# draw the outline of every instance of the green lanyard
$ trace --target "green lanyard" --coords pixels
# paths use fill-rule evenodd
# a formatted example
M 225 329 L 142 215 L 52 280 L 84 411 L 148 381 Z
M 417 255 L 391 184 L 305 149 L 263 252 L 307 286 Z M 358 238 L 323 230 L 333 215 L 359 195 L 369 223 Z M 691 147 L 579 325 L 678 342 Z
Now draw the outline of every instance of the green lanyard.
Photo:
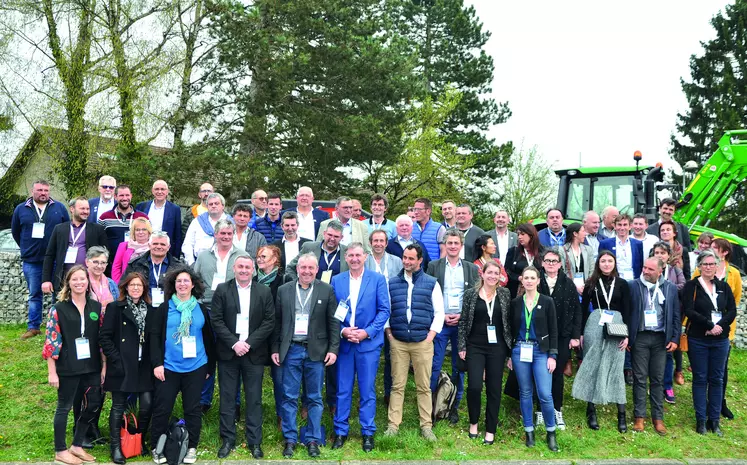
M 532 312 L 536 305 L 538 300 L 539 294 L 536 294 L 531 306 L 532 311 L 527 307 L 526 296 L 525 294 L 523 298 L 524 302 L 524 311 L 526 327 L 525 341 L 529 341 L 530 332 L 530 328 L 532 316 Z

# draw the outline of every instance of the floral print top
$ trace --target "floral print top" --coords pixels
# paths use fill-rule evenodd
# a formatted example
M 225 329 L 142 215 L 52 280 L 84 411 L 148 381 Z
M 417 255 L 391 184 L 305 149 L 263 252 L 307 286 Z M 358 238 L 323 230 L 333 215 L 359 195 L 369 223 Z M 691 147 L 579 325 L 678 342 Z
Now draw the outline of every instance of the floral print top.
M 51 358 L 57 360 L 59 357 L 62 346 L 62 337 L 60 333 L 60 329 L 59 320 L 56 307 L 54 305 L 50 308 L 49 317 L 46 325 L 45 342 L 42 355 L 44 360 Z M 103 324 L 104 312 L 102 308 L 101 316 L 99 319 L 99 328 Z

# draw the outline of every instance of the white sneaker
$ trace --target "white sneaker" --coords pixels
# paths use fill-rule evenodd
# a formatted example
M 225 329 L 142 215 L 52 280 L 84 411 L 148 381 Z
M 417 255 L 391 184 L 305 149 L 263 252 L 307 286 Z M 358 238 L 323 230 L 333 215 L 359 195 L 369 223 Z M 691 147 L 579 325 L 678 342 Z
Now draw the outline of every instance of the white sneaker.
M 196 449 L 194 448 L 189 448 L 185 457 L 184 458 L 183 463 L 188 464 L 192 464 L 196 462 L 197 460 L 197 456 Z
M 167 462 L 167 459 L 162 455 L 157 453 L 155 448 L 152 451 L 152 458 L 154 463 L 159 464 L 163 464 Z
M 535 415 L 535 428 L 540 427 L 544 427 L 544 419 L 543 415 L 541 411 L 537 411 Z
M 555 410 L 555 415 L 556 425 L 557 429 L 564 431 L 566 429 L 566 425 L 563 419 L 563 416 L 562 411 Z

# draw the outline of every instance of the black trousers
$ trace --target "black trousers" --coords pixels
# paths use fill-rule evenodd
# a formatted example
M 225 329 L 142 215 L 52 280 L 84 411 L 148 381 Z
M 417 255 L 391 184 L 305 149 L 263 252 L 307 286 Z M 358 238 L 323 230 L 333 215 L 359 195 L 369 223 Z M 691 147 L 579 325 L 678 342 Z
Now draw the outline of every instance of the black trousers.
M 199 442 L 202 418 L 201 419 L 200 399 L 201 389 L 207 374 L 207 364 L 195 370 L 184 374 L 164 369 L 165 375 L 165 381 L 156 380 L 155 397 L 151 430 L 151 445 L 156 444 L 160 436 L 166 433 L 169 426 L 169 422 L 177 396 L 180 391 L 182 395 L 183 415 L 189 435 L 188 448 L 196 448 Z
M 225 440 L 236 442 L 235 411 L 236 406 L 235 401 L 240 383 L 243 379 L 245 398 L 245 434 L 248 445 L 261 444 L 262 440 L 262 385 L 264 370 L 264 364 L 253 364 L 247 355 L 240 357 L 235 356 L 230 360 L 219 362 L 220 415 L 220 436 Z
M 134 394 L 139 400 L 139 409 L 137 418 L 138 424 L 138 430 L 142 435 L 143 440 L 145 440 L 149 427 L 152 414 L 153 402 L 153 392 L 132 393 L 119 391 L 112 391 L 112 406 L 110 411 L 109 422 L 111 441 L 112 446 L 120 446 L 120 429 L 123 424 L 123 416 L 128 404 L 129 397 Z
M 55 452 L 67 450 L 66 439 L 66 431 L 69 412 L 73 407 L 76 397 L 81 400 L 80 414 L 76 421 L 75 430 L 72 446 L 81 446 L 91 424 L 101 408 L 102 394 L 99 371 L 76 376 L 59 376 L 58 401 L 53 421 Z
M 552 394 L 554 406 L 554 409 L 558 411 L 562 410 L 564 393 L 564 383 L 565 379 L 564 374 L 564 368 L 571 355 L 571 351 L 569 348 L 570 339 L 563 338 L 559 338 L 558 345 L 558 352 L 556 360 L 556 368 L 552 374 Z M 535 393 L 535 400 L 536 398 L 536 391 Z
M 641 418 L 646 418 L 646 397 L 648 390 L 651 404 L 651 419 L 658 420 L 663 420 L 663 399 L 664 395 L 663 380 L 667 356 L 666 347 L 666 338 L 664 332 L 639 331 L 635 343 L 631 351 L 631 357 L 634 380 L 633 390 L 634 408 L 634 417 Z M 650 387 L 646 386 L 650 379 Z
M 504 367 L 508 349 L 502 344 L 470 344 L 468 341 L 466 353 L 467 372 L 468 376 L 467 397 L 469 420 L 470 424 L 478 424 L 481 408 L 481 398 L 483 383 L 483 373 L 485 373 L 486 397 L 485 432 L 495 434 L 501 398 Z

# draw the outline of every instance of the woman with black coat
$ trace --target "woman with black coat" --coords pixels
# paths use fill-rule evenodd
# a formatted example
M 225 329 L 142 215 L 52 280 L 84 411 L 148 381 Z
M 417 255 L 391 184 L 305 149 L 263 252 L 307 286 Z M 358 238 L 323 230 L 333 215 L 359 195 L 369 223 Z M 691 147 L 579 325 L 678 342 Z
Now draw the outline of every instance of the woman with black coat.
M 188 449 L 183 463 L 190 464 L 197 460 L 196 449 L 199 442 L 202 420 L 200 405 L 200 394 L 205 379 L 214 374 L 216 357 L 214 337 L 207 309 L 196 301 L 205 293 L 205 284 L 191 267 L 177 267 L 169 270 L 164 280 L 164 302 L 154 312 L 152 323 L 148 327 L 150 339 L 150 357 L 155 379 L 155 400 L 151 430 L 151 446 L 155 445 L 162 434 L 166 433 L 177 395 L 181 392 L 184 418 L 189 435 Z M 166 457 L 156 453 L 155 448 L 152 452 L 154 463 L 166 463 Z
M 152 321 L 154 313 L 145 284 L 145 278 L 139 273 L 131 272 L 121 279 L 119 285 L 119 300 L 107 304 L 106 313 L 100 335 L 100 345 L 107 359 L 107 374 L 103 388 L 112 393 L 112 405 L 109 418 L 112 461 L 116 464 L 125 464 L 125 458 L 121 449 L 120 431 L 128 399 L 133 394 L 137 395 L 139 402 L 139 410 L 137 419 L 139 431 L 142 435 L 143 451 L 146 451 L 145 442 L 152 412 L 154 383 L 153 370 L 150 359 L 149 336 L 147 330 Z
M 517 226 L 518 244 L 508 249 L 504 266 L 509 278 L 508 284 L 508 288 L 511 293 L 511 298 L 515 298 L 519 294 L 521 274 L 526 267 L 531 265 L 538 269 L 541 267 L 541 255 L 543 248 L 540 243 L 537 230 L 531 223 L 524 223 Z

